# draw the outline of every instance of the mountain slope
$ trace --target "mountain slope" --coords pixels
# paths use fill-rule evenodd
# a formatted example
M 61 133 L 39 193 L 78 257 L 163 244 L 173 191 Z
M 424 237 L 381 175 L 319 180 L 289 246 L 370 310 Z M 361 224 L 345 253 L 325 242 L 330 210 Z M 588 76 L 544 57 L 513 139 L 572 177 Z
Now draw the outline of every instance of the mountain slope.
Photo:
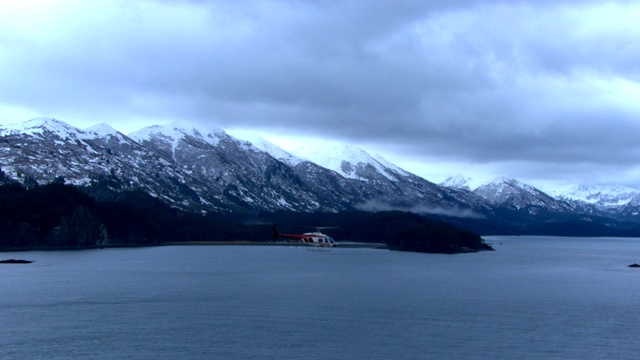
M 70 183 L 92 189 L 99 196 L 124 190 L 140 189 L 178 208 L 199 211 L 264 211 L 283 210 L 306 211 L 335 211 L 359 208 L 374 208 L 411 210 L 429 213 L 456 212 L 462 209 L 468 214 L 483 206 L 482 202 L 466 193 L 445 189 L 401 169 L 379 157 L 375 158 L 354 147 L 344 147 L 330 160 L 340 164 L 339 172 L 288 153 L 272 144 L 260 143 L 262 150 L 248 142 L 230 136 L 220 129 L 204 129 L 176 124 L 148 127 L 125 136 L 104 123 L 81 131 L 56 119 L 34 119 L 34 120 L 2 129 L 1 165 L 8 177 L 23 182 L 28 178 L 45 183 L 61 178 Z
M 596 213 L 608 215 L 618 219 L 629 220 L 639 220 L 640 208 L 640 190 L 624 186 L 616 185 L 575 184 L 567 186 L 553 189 L 548 192 L 557 199 L 571 203 L 577 211 L 593 214 Z
M 640 190 L 635 189 L 628 187 L 616 185 L 609 186 L 585 184 L 575 184 L 561 188 L 557 188 L 549 192 L 549 194 L 559 199 L 567 200 L 580 201 L 591 204 L 602 206 L 622 206 L 627 204 L 636 196 L 640 194 Z
M 528 185 L 514 179 L 505 177 L 498 177 L 485 184 L 478 187 L 473 192 L 493 204 L 512 208 L 517 210 L 527 207 L 535 207 L 558 211 L 571 211 L 571 207 L 564 202 L 558 201 L 535 187 Z
M 358 209 L 367 210 L 401 210 L 429 214 L 459 217 L 478 216 L 487 209 L 484 202 L 472 194 L 455 190 L 443 188 L 394 165 L 378 155 L 374 157 L 358 147 L 342 144 L 322 144 L 308 145 L 295 151 L 296 155 L 302 158 L 308 158 L 314 163 L 328 170 L 332 171 L 349 180 L 359 197 L 350 199 Z
M 391 181 L 397 181 L 399 176 L 407 176 L 408 173 L 397 167 L 390 165 L 385 160 L 379 161 L 360 148 L 344 144 L 328 143 L 323 143 L 314 144 L 307 144 L 293 151 L 299 156 L 308 159 L 314 163 L 326 168 L 334 171 L 346 178 L 364 181 L 368 181 L 372 179 L 374 173 L 381 175 Z
M 220 129 L 202 130 L 174 125 L 149 127 L 129 135 L 143 146 L 151 151 L 161 154 L 169 160 L 175 162 L 183 171 L 205 183 L 213 194 L 222 201 L 247 210 L 273 210 L 282 209 L 302 211 L 312 211 L 322 206 L 319 200 L 287 165 L 255 147 L 248 142 L 233 138 Z
M 372 156 L 355 146 L 319 144 L 307 146 L 301 154 L 291 154 L 263 140 L 254 140 L 254 144 L 231 136 L 221 129 L 209 129 L 177 124 L 147 127 L 126 136 L 104 123 L 82 130 L 55 119 L 37 118 L 24 123 L 0 127 L 0 183 L 15 181 L 28 185 L 65 181 L 80 187 L 96 198 L 103 200 L 117 199 L 123 191 L 140 190 L 173 207 L 194 212 L 226 212 L 256 214 L 281 210 L 301 212 L 336 212 L 344 210 L 401 210 L 425 214 L 489 233 L 518 233 L 548 221 L 545 229 L 562 228 L 556 221 L 577 223 L 598 222 L 603 224 L 601 234 L 609 228 L 625 229 L 625 224 L 616 223 L 611 217 L 623 221 L 639 221 L 640 195 L 619 193 L 617 198 L 606 198 L 603 191 L 593 204 L 578 200 L 555 199 L 538 189 L 507 177 L 493 178 L 480 183 L 465 177 L 449 178 L 441 187 L 389 163 L 380 156 Z
M 159 198 L 173 206 L 188 207 L 200 210 L 206 207 L 222 209 L 222 203 L 214 201 L 202 201 L 209 196 L 205 185 L 180 169 L 176 164 L 154 152 L 149 151 L 130 138 L 118 132 L 99 133 L 92 130 L 81 130 L 55 119 L 38 118 L 22 124 L 12 125 L 1 130 L 0 159 L 4 171 L 8 176 L 23 182 L 29 178 L 45 184 L 59 179 L 78 186 L 100 188 L 104 191 L 114 192 L 139 189 Z
M 281 148 L 269 141 L 263 138 L 259 137 L 255 137 L 251 138 L 243 139 L 249 142 L 258 149 L 270 155 L 274 158 L 285 163 L 290 166 L 295 166 L 304 161 L 308 161 L 308 160 L 300 158 Z

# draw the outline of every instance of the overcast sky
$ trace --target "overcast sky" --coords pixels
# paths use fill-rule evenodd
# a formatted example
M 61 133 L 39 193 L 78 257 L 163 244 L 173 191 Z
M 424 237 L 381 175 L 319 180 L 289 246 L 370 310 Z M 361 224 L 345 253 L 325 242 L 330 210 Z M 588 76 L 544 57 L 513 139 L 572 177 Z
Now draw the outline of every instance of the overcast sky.
M 148 125 L 184 121 L 223 128 L 238 136 L 252 130 L 286 148 L 311 138 L 331 139 L 358 145 L 436 183 L 453 174 L 501 173 L 538 186 L 548 183 L 616 183 L 640 188 L 640 1 L 400 1 L 396 0 L 180 1 L 176 0 L 66 1 L 0 0 L 0 124 L 20 122 L 38 116 L 54 117 L 82 128 L 106 121 L 124 134 Z

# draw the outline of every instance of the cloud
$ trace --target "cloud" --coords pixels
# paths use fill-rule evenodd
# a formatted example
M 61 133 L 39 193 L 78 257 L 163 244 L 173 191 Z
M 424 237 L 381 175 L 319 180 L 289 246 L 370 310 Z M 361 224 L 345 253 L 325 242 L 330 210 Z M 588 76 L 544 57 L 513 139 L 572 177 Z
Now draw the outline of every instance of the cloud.
M 6 7 L 0 17 L 0 108 L 20 109 L 89 124 L 106 121 L 118 128 L 175 120 L 300 136 L 318 135 L 388 150 L 412 163 L 443 162 L 474 165 L 484 164 L 494 172 L 557 176 L 556 169 L 563 166 L 570 175 L 607 167 L 611 173 L 638 182 L 630 170 L 638 157 L 640 74 L 640 30 L 636 25 L 640 10 L 636 2 L 508 1 L 459 1 L 437 2 L 413 1 L 146 1 L 61 1 Z
M 376 200 L 369 200 L 361 204 L 356 205 L 355 208 L 359 210 L 372 212 L 381 211 L 401 211 L 424 215 L 435 215 L 460 218 L 477 219 L 483 219 L 485 216 L 470 209 L 461 209 L 457 207 L 443 208 L 445 207 L 437 207 L 421 204 L 408 207 L 395 206 L 387 203 Z

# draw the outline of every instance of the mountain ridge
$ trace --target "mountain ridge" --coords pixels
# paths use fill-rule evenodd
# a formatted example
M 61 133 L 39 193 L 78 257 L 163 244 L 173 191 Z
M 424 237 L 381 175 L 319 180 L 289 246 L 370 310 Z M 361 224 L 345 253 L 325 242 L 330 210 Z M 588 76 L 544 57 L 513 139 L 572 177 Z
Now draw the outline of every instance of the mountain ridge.
M 630 221 L 637 221 L 640 199 L 629 199 L 623 205 L 602 209 L 593 204 L 553 197 L 534 187 L 505 176 L 491 179 L 472 189 L 472 179 L 464 176 L 453 177 L 438 185 L 398 167 L 379 156 L 373 156 L 352 145 L 323 146 L 334 157 L 325 157 L 320 151 L 309 146 L 307 151 L 315 151 L 317 163 L 304 156 L 286 151 L 266 141 L 252 143 L 229 135 L 223 129 L 195 127 L 183 124 L 158 125 L 144 128 L 125 136 L 105 123 L 80 130 L 57 119 L 37 118 L 20 124 L 0 127 L 0 165 L 6 177 L 21 182 L 33 181 L 47 183 L 59 179 L 84 188 L 96 196 L 115 196 L 119 191 L 140 189 L 176 208 L 197 212 L 255 212 L 284 210 L 303 212 L 357 210 L 404 210 L 479 226 L 481 221 L 490 222 L 503 229 L 507 226 L 525 228 L 537 222 L 571 218 L 586 222 L 592 216 L 607 216 Z

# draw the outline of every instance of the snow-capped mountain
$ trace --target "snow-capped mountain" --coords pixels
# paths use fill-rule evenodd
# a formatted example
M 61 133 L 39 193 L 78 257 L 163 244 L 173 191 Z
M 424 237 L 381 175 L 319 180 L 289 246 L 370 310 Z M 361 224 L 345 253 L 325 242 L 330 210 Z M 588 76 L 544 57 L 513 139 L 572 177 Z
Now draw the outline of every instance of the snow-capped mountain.
M 473 192 L 493 204 L 508 207 L 519 210 L 528 207 L 530 212 L 538 211 L 537 209 L 560 211 L 572 211 L 571 207 L 564 202 L 555 199 L 538 189 L 514 179 L 506 177 L 498 177 L 476 188 Z
M 63 180 L 80 187 L 96 197 L 108 197 L 125 190 L 142 190 L 174 207 L 191 211 L 251 212 L 282 210 L 331 212 L 356 209 L 377 210 L 404 210 L 469 220 L 488 219 L 503 224 L 540 218 L 548 219 L 555 214 L 613 214 L 596 209 L 596 204 L 615 204 L 615 214 L 626 219 L 636 219 L 640 213 L 640 195 L 628 189 L 596 192 L 592 189 L 579 195 L 574 190 L 574 198 L 553 198 L 536 188 L 507 177 L 476 179 L 460 176 L 450 178 L 439 186 L 406 171 L 378 156 L 372 156 L 360 148 L 332 143 L 320 143 L 308 146 L 294 154 L 264 140 L 254 139 L 250 142 L 230 136 L 223 129 L 210 129 L 181 124 L 147 127 L 126 136 L 105 123 L 81 130 L 54 118 L 38 118 L 22 123 L 0 127 L 0 180 L 12 179 L 25 184 L 44 183 Z M 588 207 L 577 206 L 578 201 Z
M 627 219 L 637 219 L 640 215 L 640 194 L 636 194 L 631 198 L 629 202 L 617 209 L 617 213 L 623 216 Z
M 624 186 L 616 185 L 607 186 L 603 185 L 575 184 L 564 187 L 556 188 L 549 191 L 550 195 L 563 200 L 581 201 L 590 204 L 596 204 L 602 206 L 622 206 L 628 204 L 632 199 L 640 194 L 640 190 Z
M 481 186 L 489 184 L 495 181 L 500 181 L 500 179 L 508 179 L 508 177 L 504 175 L 487 175 L 471 177 L 460 174 L 456 175 L 448 178 L 444 181 L 439 184 L 440 186 L 470 191 L 474 191 Z
M 9 177 L 21 182 L 34 181 L 45 183 L 60 179 L 72 184 L 85 187 L 101 188 L 101 192 L 129 190 L 142 190 L 165 201 L 171 205 L 185 208 L 202 209 L 201 199 L 210 197 L 206 186 L 187 174 L 174 163 L 145 148 L 127 136 L 102 126 L 85 130 L 78 129 L 56 119 L 38 118 L 25 123 L 7 126 L 0 130 L 2 141 L 0 145 L 0 163 L 5 174 Z M 223 204 L 210 202 L 212 208 L 221 209 Z M 185 193 L 196 194 L 191 196 Z
M 78 129 L 58 120 L 42 118 L 3 128 L 0 150 L 0 165 L 8 177 L 23 182 L 28 178 L 40 182 L 48 182 L 58 179 L 83 187 L 113 191 L 140 189 L 176 207 L 187 209 L 206 210 L 254 211 L 282 209 L 300 211 L 334 211 L 363 207 L 380 206 L 407 210 L 418 208 L 441 213 L 451 209 L 460 210 L 483 209 L 484 205 L 479 199 L 468 194 L 445 189 L 407 172 L 379 157 L 375 158 L 358 148 L 327 149 L 327 159 L 340 164 L 335 172 L 326 161 L 321 166 L 302 157 L 296 156 L 263 141 L 255 146 L 249 142 L 232 137 L 220 129 L 206 129 L 177 124 L 150 127 L 125 135 L 105 124 L 97 125 L 84 130 Z
M 582 214 L 586 216 L 603 216 L 625 221 L 640 221 L 640 191 L 633 188 L 617 185 L 604 186 L 600 185 L 588 185 L 584 184 L 563 186 L 550 188 L 546 191 L 504 176 L 481 176 L 473 178 L 461 175 L 457 175 L 449 178 L 440 184 L 441 186 L 469 191 L 481 197 L 496 207 L 501 207 L 505 206 L 517 211 L 524 208 L 533 213 L 540 213 L 541 209 L 558 213 Z
M 64 136 L 70 136 L 76 138 L 83 138 L 87 136 L 85 132 L 56 119 L 43 117 L 38 117 L 22 123 L 10 124 L 0 128 L 0 136 L 21 135 L 39 136 L 42 137 L 46 131 L 47 132 Z
M 620 219 L 629 220 L 636 220 L 640 214 L 640 190 L 624 186 L 616 185 L 573 184 L 567 186 L 550 189 L 549 193 L 557 199 L 568 202 L 577 210 L 584 213 L 595 214 L 603 214 Z
M 95 135 L 95 137 L 99 137 L 118 136 L 119 132 L 116 129 L 105 123 L 101 123 L 84 129 L 84 131 L 89 133 Z
M 408 172 L 389 162 L 379 155 L 372 156 L 361 148 L 350 145 L 335 143 L 320 143 L 313 145 L 309 144 L 292 151 L 300 158 L 310 159 L 293 168 L 299 170 L 309 164 L 314 164 L 339 175 L 343 179 L 348 179 L 352 190 L 347 193 L 355 193 L 359 195 L 351 201 L 360 209 L 373 210 L 386 210 L 393 209 L 449 216 L 474 217 L 488 210 L 483 201 L 472 194 L 461 192 L 454 189 L 443 188 L 424 179 Z
M 572 211 L 571 206 L 563 201 L 555 199 L 542 191 L 530 185 L 525 184 L 515 179 L 501 175 L 497 175 L 471 178 L 460 175 L 456 175 L 449 178 L 440 184 L 442 186 L 470 191 L 482 198 L 494 206 L 505 207 L 517 211 L 525 210 L 534 215 L 542 211 L 548 211 L 561 212 Z
M 303 162 L 308 160 L 300 158 L 281 148 L 269 141 L 263 138 L 259 137 L 252 138 L 245 138 L 244 140 L 248 141 L 255 147 L 290 166 L 295 166 Z
M 173 162 L 185 172 L 203 183 L 224 203 L 231 203 L 241 208 L 248 209 L 276 210 L 281 209 L 305 211 L 312 211 L 324 206 L 329 211 L 336 211 L 336 207 L 319 199 L 296 175 L 289 166 L 257 148 L 250 143 L 233 137 L 220 129 L 199 129 L 177 125 L 147 127 L 129 135 L 143 146 L 163 156 L 168 160 Z
M 444 181 L 439 184 L 440 186 L 457 189 L 465 190 L 469 191 L 473 190 L 469 184 L 472 178 L 459 174 L 458 175 L 452 176 L 448 178 Z
M 305 158 L 321 166 L 334 171 L 347 178 L 365 181 L 369 181 L 372 171 L 377 173 L 392 181 L 398 181 L 399 177 L 405 177 L 409 175 L 408 173 L 385 160 L 380 156 L 376 159 L 359 147 L 343 144 L 322 142 L 315 144 L 307 144 L 294 150 L 294 153 L 300 157 Z

